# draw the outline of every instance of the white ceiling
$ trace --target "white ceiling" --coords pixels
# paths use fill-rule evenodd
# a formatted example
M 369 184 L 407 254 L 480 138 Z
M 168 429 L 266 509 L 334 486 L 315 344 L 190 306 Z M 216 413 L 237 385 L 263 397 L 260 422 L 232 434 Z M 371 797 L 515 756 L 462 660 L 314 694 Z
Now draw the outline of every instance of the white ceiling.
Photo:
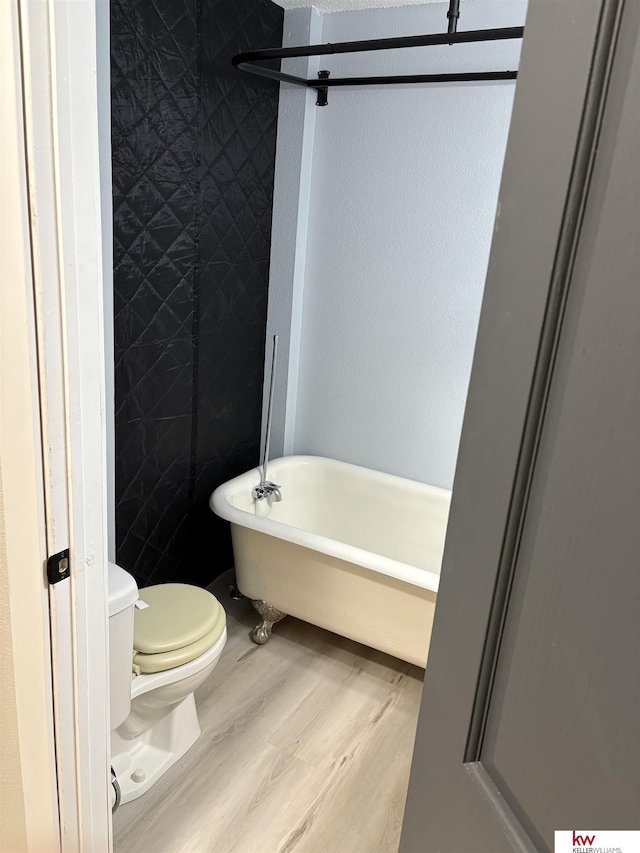
M 419 5 L 439 2 L 444 4 L 448 0 L 274 0 L 274 2 L 286 9 L 308 7 L 313 7 L 322 12 L 332 12 L 358 9 L 381 8 L 398 6 Z

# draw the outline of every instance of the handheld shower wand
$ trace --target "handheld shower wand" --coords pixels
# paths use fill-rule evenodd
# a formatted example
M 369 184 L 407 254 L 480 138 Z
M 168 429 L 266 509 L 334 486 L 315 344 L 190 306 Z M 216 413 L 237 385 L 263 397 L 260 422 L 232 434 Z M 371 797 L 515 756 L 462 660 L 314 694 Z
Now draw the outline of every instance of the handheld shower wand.
M 257 501 L 270 497 L 277 502 L 282 500 L 279 486 L 267 479 L 267 472 L 269 457 L 270 441 L 274 394 L 277 358 L 278 335 L 274 335 L 273 340 L 273 346 L 269 396 L 265 440 L 262 464 L 262 475 L 261 482 L 252 489 L 252 498 Z

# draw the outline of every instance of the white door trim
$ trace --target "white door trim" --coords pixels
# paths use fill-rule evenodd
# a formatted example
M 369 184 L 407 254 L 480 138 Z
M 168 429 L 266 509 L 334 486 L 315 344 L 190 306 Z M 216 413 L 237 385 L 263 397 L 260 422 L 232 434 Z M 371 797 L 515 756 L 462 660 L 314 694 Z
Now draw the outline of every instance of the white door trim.
M 21 43 L 35 307 L 39 360 L 47 537 L 49 554 L 70 547 L 71 577 L 50 588 L 56 748 L 63 851 L 110 851 L 110 837 L 106 489 L 102 252 L 96 68 L 96 0 L 48 0 L 40 3 L 18 0 Z
M 2 756 L 2 789 L 0 793 L 0 848 L 9 850 L 60 851 L 60 834 L 54 737 L 48 590 L 44 582 L 43 568 L 47 555 L 42 474 L 42 450 L 38 394 L 38 380 L 24 139 L 18 9 L 16 1 L 0 3 L 0 241 L 0 514 L 0 696 Z

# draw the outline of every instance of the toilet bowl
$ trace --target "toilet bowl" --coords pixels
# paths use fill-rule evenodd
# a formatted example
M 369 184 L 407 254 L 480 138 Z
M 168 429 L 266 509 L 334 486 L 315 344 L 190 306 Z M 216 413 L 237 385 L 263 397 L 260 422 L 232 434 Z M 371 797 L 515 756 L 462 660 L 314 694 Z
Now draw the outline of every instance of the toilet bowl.
M 193 693 L 215 668 L 226 642 L 226 619 L 223 607 L 211 593 L 191 585 L 169 584 L 138 589 L 133 578 L 117 565 L 109 564 L 109 618 L 111 713 L 111 761 L 121 792 L 121 804 L 142 796 L 195 742 L 201 733 Z

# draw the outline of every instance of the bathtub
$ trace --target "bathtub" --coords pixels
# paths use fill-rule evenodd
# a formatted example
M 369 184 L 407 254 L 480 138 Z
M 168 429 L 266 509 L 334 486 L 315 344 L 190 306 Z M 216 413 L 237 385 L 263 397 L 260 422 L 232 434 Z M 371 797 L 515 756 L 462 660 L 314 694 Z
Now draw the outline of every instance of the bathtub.
M 308 456 L 290 456 L 271 461 L 267 477 L 281 487 L 282 501 L 253 501 L 251 491 L 261 478 L 257 468 L 222 485 L 211 495 L 210 508 L 231 524 L 237 584 L 241 593 L 251 599 L 264 620 L 253 635 L 257 642 L 266 642 L 273 624 L 286 613 L 424 668 L 426 664 L 450 503 L 450 491 L 325 458 Z

